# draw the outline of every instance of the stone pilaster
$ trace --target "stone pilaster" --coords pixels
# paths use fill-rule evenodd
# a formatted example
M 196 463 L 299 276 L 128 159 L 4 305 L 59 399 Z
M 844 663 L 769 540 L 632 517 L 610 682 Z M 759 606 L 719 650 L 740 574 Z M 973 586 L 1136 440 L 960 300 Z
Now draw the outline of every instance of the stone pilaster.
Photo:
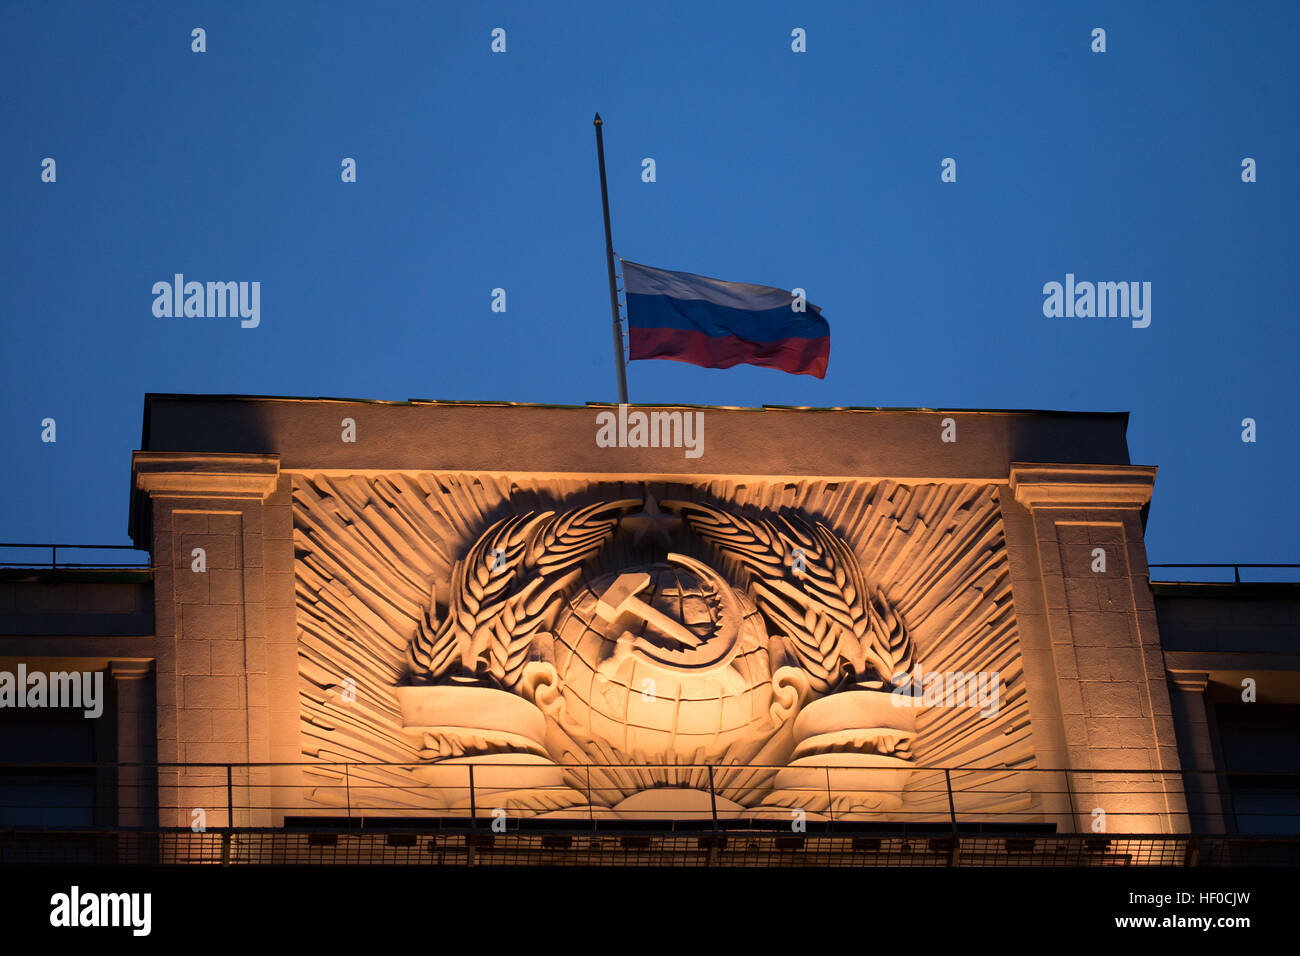
M 1140 510 L 1150 501 L 1156 468 L 1150 466 L 1015 464 L 1010 469 L 1010 484 L 1016 500 L 1032 517 L 1066 753 L 1069 795 L 1080 831 L 1131 832 L 1179 832 L 1188 828 L 1172 714 L 1149 581 Z
M 245 807 L 267 805 L 267 773 L 236 767 L 231 775 L 235 813 L 229 816 L 226 765 L 268 760 L 267 648 L 265 639 L 267 574 L 264 569 L 264 502 L 276 489 L 280 472 L 275 456 L 138 452 L 133 457 L 133 484 L 137 491 L 136 520 L 149 516 L 149 527 L 136 529 L 149 537 L 155 570 L 158 761 L 166 766 L 159 771 L 159 821 L 162 826 L 190 826 L 196 809 L 202 810 L 207 827 L 264 823 L 265 814 L 251 814 Z
M 292 497 L 292 477 L 281 473 L 276 489 L 263 503 L 263 564 L 265 571 L 264 639 L 267 668 L 266 693 L 266 739 L 257 741 L 257 759 L 274 762 L 266 778 L 270 787 L 262 804 L 269 809 L 258 825 L 282 826 L 285 812 L 301 806 L 305 781 L 300 768 L 286 765 L 304 761 L 300 718 L 298 636 L 296 616 Z
M 1061 831 L 1070 831 L 1076 826 L 1067 774 L 1063 771 L 1069 764 L 1057 684 L 1059 669 L 1049 629 L 1039 566 L 1037 538 L 1032 515 L 1018 503 L 1007 488 L 998 490 L 1005 536 L 1029 715 L 1033 736 L 1036 771 L 1023 773 L 1023 780 L 1036 796 L 1045 822 L 1056 825 Z
M 1206 700 L 1209 676 L 1206 672 L 1170 671 L 1168 675 L 1170 685 L 1175 689 L 1171 692 L 1172 709 L 1178 728 L 1179 752 L 1184 773 L 1184 784 L 1192 830 L 1198 833 L 1227 833 L 1224 804 L 1219 789 Z
M 153 684 L 149 679 L 152 666 L 149 662 L 111 661 L 107 669 L 113 682 L 116 724 L 116 760 L 118 764 L 150 764 L 156 762 L 155 727 L 155 707 L 153 699 Z M 152 768 L 145 766 L 119 766 L 117 781 L 117 825 L 124 827 L 144 827 L 156 825 L 157 815 L 156 776 Z

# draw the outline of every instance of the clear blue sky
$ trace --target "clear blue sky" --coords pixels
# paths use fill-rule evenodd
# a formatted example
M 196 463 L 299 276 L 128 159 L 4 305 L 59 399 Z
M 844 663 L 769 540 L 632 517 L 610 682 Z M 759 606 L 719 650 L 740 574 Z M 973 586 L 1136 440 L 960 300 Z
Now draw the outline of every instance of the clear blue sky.
M 743 366 L 722 372 L 658 360 L 628 367 L 633 402 L 1129 410 L 1132 460 L 1161 466 L 1147 539 L 1151 561 L 1300 561 L 1295 310 L 1300 3 L 1107 3 L 358 3 L 6 2 L 0 9 L 0 319 L 3 323 L 0 540 L 125 542 L 130 451 L 139 445 L 144 392 L 509 400 L 574 404 L 615 399 L 592 113 L 604 115 L 616 251 L 640 263 L 807 291 L 833 330 L 826 380 Z M 179 271 L 191 279 L 260 281 L 261 327 L 241 330 L 237 320 L 154 318 L 152 284 Z M 1152 282 L 1152 325 L 1139 331 L 1122 319 L 1045 319 L 1041 286 L 1070 272 L 1080 279 Z M 340 182 L 342 158 L 357 159 L 358 183 Z M 42 418 L 57 419 L 57 444 L 40 442 Z M 1258 420 L 1258 443 L 1240 441 L 1242 418 Z M 957 183 L 940 183 L 942 158 L 957 159 Z M 1241 182 L 1242 157 L 1257 159 L 1258 183 Z M 1106 28 L 1107 53 L 1090 52 L 1092 28 Z M 492 288 L 507 289 L 507 313 L 490 311 Z M 191 53 L 192 28 L 207 30 L 207 53 Z M 790 51 L 792 28 L 807 30 L 807 53 Z M 657 160 L 657 183 L 641 182 L 642 158 Z M 490 52 L 494 27 L 507 30 L 507 53 Z M 57 160 L 57 183 L 41 183 L 43 158 Z

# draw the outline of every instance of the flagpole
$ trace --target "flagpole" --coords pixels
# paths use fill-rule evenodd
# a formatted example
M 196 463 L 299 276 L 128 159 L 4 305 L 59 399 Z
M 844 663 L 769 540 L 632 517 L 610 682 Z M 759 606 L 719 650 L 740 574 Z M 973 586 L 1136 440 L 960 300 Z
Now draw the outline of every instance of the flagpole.
M 616 279 L 604 155 L 601 117 L 597 112 L 594 119 L 600 178 L 610 297 L 613 326 L 613 337 L 620 404 L 628 404 L 628 394 L 623 347 L 623 338 L 618 306 Z

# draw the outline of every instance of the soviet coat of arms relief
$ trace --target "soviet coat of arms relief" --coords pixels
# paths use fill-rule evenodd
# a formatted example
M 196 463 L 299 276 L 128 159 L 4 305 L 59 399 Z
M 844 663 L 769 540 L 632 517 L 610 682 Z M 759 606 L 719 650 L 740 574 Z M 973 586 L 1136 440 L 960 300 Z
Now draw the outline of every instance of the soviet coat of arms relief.
M 917 712 L 897 705 L 891 690 L 911 677 L 914 647 L 904 622 L 879 589 L 871 587 L 851 546 L 825 522 L 796 511 L 750 512 L 701 500 L 657 500 L 650 495 L 518 514 L 489 525 L 455 565 L 444 603 L 434 600 L 411 645 L 409 680 L 396 688 L 405 729 L 421 736 L 424 778 L 440 791 L 449 809 L 469 809 L 467 763 L 475 763 L 475 803 L 524 814 L 654 816 L 712 811 L 731 815 L 808 814 L 843 816 L 900 809 L 910 771 Z
M 293 488 L 303 799 L 308 807 L 415 816 L 505 812 L 509 815 L 646 819 L 769 816 L 789 821 L 796 808 L 812 819 L 947 820 L 947 767 L 979 768 L 952 773 L 958 813 L 1036 820 L 1037 798 L 1018 782 L 1035 761 L 997 487 L 978 483 L 903 484 L 889 480 L 645 482 L 460 474 L 393 473 L 380 475 L 295 474 Z M 994 676 L 1002 694 L 989 712 L 930 699 L 934 673 Z M 927 696 L 916 694 L 923 671 Z

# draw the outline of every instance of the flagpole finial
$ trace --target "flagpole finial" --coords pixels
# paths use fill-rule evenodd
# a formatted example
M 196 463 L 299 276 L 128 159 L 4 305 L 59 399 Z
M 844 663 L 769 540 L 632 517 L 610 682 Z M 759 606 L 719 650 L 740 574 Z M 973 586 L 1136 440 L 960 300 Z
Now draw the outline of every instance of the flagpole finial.
M 602 120 L 599 113 L 597 112 L 594 118 L 594 125 L 599 126 L 603 125 Z

